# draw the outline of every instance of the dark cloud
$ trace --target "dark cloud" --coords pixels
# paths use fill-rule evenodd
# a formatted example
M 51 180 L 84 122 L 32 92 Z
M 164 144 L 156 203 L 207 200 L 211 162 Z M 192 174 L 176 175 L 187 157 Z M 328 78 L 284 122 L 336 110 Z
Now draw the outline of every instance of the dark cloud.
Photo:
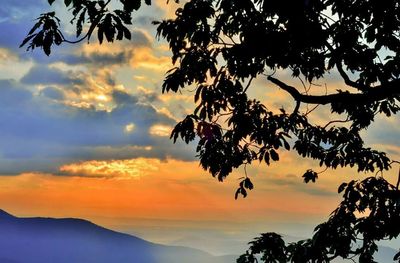
M 139 89 L 137 94 L 141 101 L 144 101 L 152 103 L 159 102 L 160 102 L 159 93 L 156 92 L 152 90 L 141 90 Z
M 124 105 L 138 102 L 138 100 L 136 97 L 129 94 L 123 91 L 118 90 L 114 90 L 112 93 L 112 97 L 115 103 L 119 105 Z
M 337 196 L 337 192 L 331 190 L 321 188 L 315 185 L 303 184 L 301 187 L 295 188 L 302 192 L 306 193 L 310 195 L 319 196 Z
M 132 46 L 135 47 L 151 47 L 151 45 L 152 41 L 141 31 L 137 30 L 132 30 L 131 35 L 131 41 L 129 41 Z
M 83 84 L 84 82 L 71 72 L 67 72 L 54 68 L 44 65 L 36 64 L 38 65 L 33 66 L 26 75 L 22 77 L 21 82 L 24 84 L 34 85 L 39 84 L 43 84 L 47 85 L 52 84 L 68 85 L 75 84 Z
M 293 174 L 288 174 L 282 177 L 271 176 L 263 178 L 266 184 L 271 185 L 275 185 L 280 187 L 284 186 L 310 195 L 317 196 L 335 196 L 338 194 L 331 189 L 327 189 L 322 187 L 317 183 L 310 183 L 306 184 L 301 176 L 297 176 Z
M 104 66 L 116 64 L 123 64 L 129 61 L 130 56 L 128 52 L 108 53 L 93 53 L 88 54 L 82 53 L 78 55 L 71 54 L 57 57 L 57 60 L 61 61 L 64 63 L 72 65 L 83 64 L 92 64 L 98 66 Z
M 147 26 L 152 24 L 152 22 L 158 20 L 155 17 L 151 16 L 140 16 L 136 17 L 133 21 L 135 25 L 136 24 L 143 26 Z
M 62 100 L 66 97 L 65 96 L 62 90 L 58 88 L 54 87 L 47 87 L 40 91 L 40 95 L 51 99 L 58 100 Z

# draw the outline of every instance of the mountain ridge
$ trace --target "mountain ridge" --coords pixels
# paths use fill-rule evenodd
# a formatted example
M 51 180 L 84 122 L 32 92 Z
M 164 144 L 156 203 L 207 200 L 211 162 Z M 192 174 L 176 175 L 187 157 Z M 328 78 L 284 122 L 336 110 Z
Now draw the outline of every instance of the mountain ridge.
M 214 256 L 202 250 L 192 247 L 200 247 L 201 241 L 193 237 L 192 243 L 188 242 L 171 245 L 163 245 L 151 242 L 136 236 L 108 229 L 84 219 L 72 218 L 28 217 L 17 217 L 0 208 L 0 263 L 68 263 L 72 262 L 77 263 L 165 263 L 231 263 L 236 262 L 237 255 L 226 255 Z M 393 263 L 393 256 L 397 251 L 388 247 L 380 246 L 376 258 L 381 263 Z M 335 259 L 336 263 L 348 262 L 341 259 Z M 237 247 L 237 253 L 242 253 L 241 249 Z M 207 240 L 208 244 L 213 244 L 211 240 Z M 214 240 L 220 242 L 222 240 Z
M 14 216 L 2 209 L 0 209 L 0 219 L 6 219 L 17 218 Z
M 173 263 L 177 262 L 188 263 L 206 262 L 215 263 L 221 263 L 234 262 L 235 256 L 218 257 L 197 249 L 179 246 L 167 246 L 150 242 L 135 236 L 107 229 L 84 219 L 70 218 L 21 217 L 14 216 L 1 209 L 0 214 L 0 255 L 0 262 L 25 263 L 48 263 L 52 262 L 65 263 L 69 262 L 84 263 L 111 263 L 115 262 L 148 263 Z

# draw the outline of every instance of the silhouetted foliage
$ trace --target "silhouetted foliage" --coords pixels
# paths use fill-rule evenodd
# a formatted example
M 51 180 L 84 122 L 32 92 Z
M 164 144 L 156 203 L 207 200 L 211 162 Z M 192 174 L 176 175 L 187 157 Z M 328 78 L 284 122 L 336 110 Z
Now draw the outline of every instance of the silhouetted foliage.
M 286 245 L 278 234 L 267 233 L 251 242 L 250 250 L 239 258 L 238 262 L 257 262 L 256 254 L 261 254 L 263 262 L 328 262 L 337 257 L 358 258 L 359 262 L 374 262 L 373 255 L 377 248 L 376 241 L 399 236 L 399 183 L 394 186 L 378 175 L 391 168 L 392 162 L 385 153 L 367 147 L 359 132 L 366 130 L 379 114 L 391 116 L 399 111 L 400 59 L 400 3 L 396 0 L 325 0 L 279 1 L 257 0 L 189 0 L 176 10 L 175 18 L 157 22 L 157 36 L 166 40 L 172 52 L 173 67 L 168 71 L 162 86 L 162 92 L 177 92 L 190 86 L 195 88 L 194 100 L 197 106 L 193 113 L 177 124 L 170 137 L 175 141 L 180 138 L 187 143 L 197 140 L 197 151 L 201 166 L 219 180 L 223 180 L 236 168 L 257 161 L 269 164 L 279 161 L 281 151 L 295 150 L 302 157 L 315 159 L 324 168 L 356 167 L 358 172 L 379 172 L 375 176 L 341 185 L 338 190 L 343 196 L 343 200 L 328 221 L 317 226 L 311 239 Z M 119 10 L 109 10 L 110 1 L 64 0 L 65 6 L 70 8 L 78 37 L 84 36 L 75 41 L 67 41 L 58 28 L 59 22 L 54 13 L 42 14 L 21 45 L 28 44 L 28 49 L 41 47 L 48 56 L 54 43 L 88 41 L 96 29 L 99 43 L 130 38 L 128 27 L 132 20 L 132 13 L 141 7 L 141 0 L 119 1 L 123 8 Z M 249 98 L 247 92 L 255 78 L 265 79 L 265 89 L 278 87 L 293 97 L 294 105 L 290 112 L 284 109 L 277 111 L 271 110 L 258 99 Z M 315 82 L 323 79 L 328 74 L 338 74 L 346 88 L 338 89 L 316 86 Z M 308 117 L 319 104 L 329 108 L 332 114 L 326 117 L 325 124 L 313 124 Z M 247 174 L 234 195 L 245 197 L 254 186 Z M 304 182 L 315 182 L 319 174 L 311 169 L 303 174 Z M 83 36 L 82 30 L 85 22 L 90 26 Z M 290 73 L 292 78 L 284 77 L 277 72 Z M 292 80 L 297 80 L 299 84 L 295 87 Z M 316 105 L 310 111 L 307 105 Z M 400 253 L 394 259 L 400 261 Z M 334 119 L 338 115 L 342 119 Z
M 256 255 L 260 254 L 264 262 L 328 262 L 337 257 L 357 259 L 361 262 L 375 262 L 372 255 L 379 249 L 375 241 L 396 238 L 400 232 L 400 193 L 397 186 L 392 185 L 382 178 L 369 177 L 360 182 L 354 181 L 342 184 L 339 188 L 339 193 L 343 193 L 343 200 L 332 213 L 328 221 L 316 226 L 313 238 L 286 245 L 281 236 L 274 233 L 263 234 L 250 243 L 250 249 L 236 261 L 240 263 L 256 263 Z M 399 254 L 393 259 L 398 260 Z

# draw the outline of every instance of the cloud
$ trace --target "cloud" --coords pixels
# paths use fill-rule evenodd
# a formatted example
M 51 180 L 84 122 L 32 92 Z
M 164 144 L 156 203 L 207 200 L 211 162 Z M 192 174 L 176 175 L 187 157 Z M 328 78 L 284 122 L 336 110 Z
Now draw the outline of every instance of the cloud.
M 118 102 L 113 100 L 113 93 L 119 93 L 118 89 L 125 93 L 125 88 L 117 84 L 112 70 L 106 68 L 93 71 L 89 71 L 79 68 L 74 70 L 66 69 L 64 67 L 35 64 L 21 79 L 21 83 L 25 85 L 29 85 L 31 89 L 36 89 L 42 97 L 59 101 L 67 105 L 80 108 L 92 108 L 104 110 L 110 110 Z
M 50 86 L 43 89 L 39 94 L 35 95 L 15 81 L 0 80 L 0 102 L 2 106 L 0 113 L 0 139 L 0 172 L 17 173 L 32 170 L 44 172 L 56 171 L 60 165 L 73 161 L 99 159 L 104 160 L 116 158 L 135 158 L 143 156 L 164 159 L 170 156 L 179 159 L 194 159 L 193 149 L 181 143 L 171 148 L 172 142 L 166 138 L 152 137 L 150 131 L 154 125 L 173 126 L 176 121 L 157 111 L 153 106 L 140 102 L 135 96 L 119 91 L 113 93 L 118 103 L 113 109 L 109 111 L 92 108 L 78 108 L 55 101 L 64 97 L 59 89 Z
M 136 159 L 114 160 L 103 161 L 99 161 L 95 160 L 77 163 L 67 164 L 60 167 L 60 172 L 70 175 L 90 177 L 99 177 L 114 178 L 127 179 L 138 178 L 154 172 L 158 171 L 158 167 L 161 162 L 157 159 L 152 159 L 138 158 Z
M 135 97 L 123 91 L 117 90 L 113 90 L 112 93 L 112 97 L 116 104 L 120 105 L 124 105 L 138 102 L 138 99 Z
M 156 55 L 151 49 L 147 48 L 139 48 L 134 50 L 130 63 L 133 69 L 139 68 L 154 71 L 159 73 L 157 74 L 164 73 L 173 65 L 169 56 L 161 55 Z
M 65 55 L 57 58 L 57 60 L 61 61 L 64 63 L 72 65 L 83 64 L 91 64 L 99 66 L 104 66 L 116 64 L 121 64 L 125 63 L 129 61 L 129 56 L 126 52 L 106 53 L 92 53 L 88 54 L 83 52 L 79 55 L 73 54 Z
M 133 132 L 135 128 L 135 124 L 134 123 L 130 123 L 126 125 L 125 124 L 124 132 L 130 134 L 128 133 L 132 133 Z
M 84 82 L 75 76 L 72 72 L 68 72 L 62 71 L 58 69 L 43 65 L 37 64 L 32 67 L 26 75 L 22 77 L 21 82 L 24 84 L 36 85 L 37 84 L 46 84 L 44 85 L 55 84 L 68 85 L 81 84 Z
M 151 125 L 149 132 L 150 130 L 150 134 L 154 136 L 167 137 L 169 137 L 173 128 L 174 127 L 164 125 L 156 124 L 152 126 Z
M 0 56 L 9 66 L 13 60 L 17 63 L 19 74 L 8 74 L 12 71 L 0 71 L 0 102 L 2 106 L 0 113 L 0 173 L 16 174 L 29 171 L 46 172 L 58 172 L 58 168 L 67 164 L 97 160 L 107 162 L 114 159 L 123 160 L 143 157 L 164 160 L 171 158 L 188 161 L 195 160 L 194 144 L 189 146 L 181 142 L 174 144 L 168 139 L 169 133 L 176 122 L 175 110 L 167 111 L 165 102 L 161 100 L 158 93 L 163 72 L 170 67 L 170 59 L 157 43 L 153 43 L 154 26 L 143 24 L 142 28 L 132 29 L 132 40 L 100 45 L 94 39 L 90 44 L 62 45 L 53 49 L 51 56 L 47 57 L 41 50 L 27 52 L 17 47 L 32 25 L 35 17 L 49 8 L 47 1 L 28 0 L 25 5 L 17 1 L 5 0 L 0 11 L 4 13 L 10 8 L 10 14 L 0 19 L 0 30 L 10 37 L 0 38 Z M 139 15 L 147 19 L 161 17 L 164 11 L 154 4 L 151 8 L 144 7 Z M 66 11 L 57 3 L 51 7 L 56 9 L 64 23 Z M 141 80 L 133 79 L 134 75 L 142 76 Z M 73 34 L 73 27 L 67 27 L 68 31 Z M 2 69 L 8 65 L 0 65 Z
M 152 44 L 151 38 L 143 30 L 131 29 L 132 40 L 126 40 L 115 43 L 104 43 L 101 45 L 95 42 L 88 45 L 83 44 L 76 46 L 75 50 L 70 50 L 70 52 L 62 52 L 56 56 L 52 56 L 44 60 L 40 60 L 40 62 L 61 62 L 70 65 L 84 65 L 97 68 L 115 65 L 121 66 L 129 62 L 132 56 L 133 51 L 138 48 L 151 48 Z
M 61 100 L 65 99 L 65 97 L 64 93 L 61 89 L 54 87 L 46 87 L 40 91 L 40 95 L 55 100 Z

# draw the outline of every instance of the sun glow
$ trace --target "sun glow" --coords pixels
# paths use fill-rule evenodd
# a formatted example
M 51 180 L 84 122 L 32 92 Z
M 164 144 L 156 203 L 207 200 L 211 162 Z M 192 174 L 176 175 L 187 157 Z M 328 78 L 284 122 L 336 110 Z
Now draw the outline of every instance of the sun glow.
M 127 124 L 124 128 L 124 132 L 128 134 L 133 132 L 135 128 L 135 127 L 134 123 L 131 123 Z
M 156 159 L 151 159 L 137 158 L 139 159 L 117 160 L 101 161 L 95 160 L 78 163 L 74 163 L 66 165 L 60 166 L 60 171 L 67 174 L 80 176 L 95 177 L 115 178 L 126 179 L 139 178 L 148 174 L 148 173 L 157 171 L 160 161 Z
M 154 136 L 166 137 L 170 136 L 172 130 L 172 126 L 162 125 L 157 124 L 157 125 L 152 126 L 149 131 L 150 134 Z

